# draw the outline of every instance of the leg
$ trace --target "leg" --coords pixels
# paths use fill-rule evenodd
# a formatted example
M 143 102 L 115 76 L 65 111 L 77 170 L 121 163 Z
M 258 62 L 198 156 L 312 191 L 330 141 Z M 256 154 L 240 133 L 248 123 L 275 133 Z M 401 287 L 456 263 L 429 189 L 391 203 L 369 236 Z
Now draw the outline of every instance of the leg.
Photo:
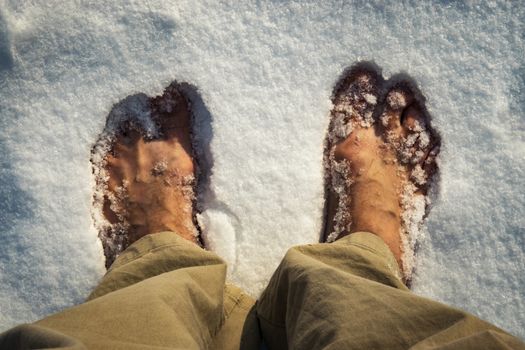
M 145 237 L 132 246 L 116 260 L 114 266 L 108 273 L 87 302 L 44 319 L 22 330 L 21 338 L 27 338 L 35 325 L 44 335 L 49 330 L 63 337 L 64 343 L 68 340 L 92 348 L 144 348 L 160 346 L 177 345 L 183 348 L 205 348 L 211 341 L 222 322 L 222 302 L 226 267 L 220 258 L 179 237 L 172 232 L 164 232 Z
M 225 286 L 226 264 L 213 253 L 207 251 L 171 232 L 162 232 L 152 235 L 148 235 L 136 242 L 118 257 L 100 284 L 91 295 L 87 302 L 46 318 L 31 325 L 20 326 L 0 336 L 0 348 L 17 349 L 26 345 L 30 348 L 42 348 L 48 346 L 69 348 L 73 344 L 79 348 L 144 349 L 163 347 L 168 348 L 193 349 L 220 348 L 238 348 L 243 320 L 254 301 L 234 286 Z M 224 334 L 226 327 L 230 332 Z
M 108 119 L 105 130 L 93 151 L 93 161 L 97 184 L 95 203 L 101 211 L 95 216 L 109 271 L 85 303 L 39 321 L 32 325 L 24 325 L 0 335 L 0 348 L 35 348 L 52 347 L 79 348 L 144 349 L 161 347 L 185 349 L 238 348 L 243 321 L 254 301 L 234 286 L 225 285 L 226 264 L 216 255 L 201 248 L 197 229 L 194 224 L 194 162 L 192 157 L 189 104 L 176 85 L 171 85 L 162 95 L 151 100 L 142 95 L 134 96 L 115 106 Z
M 336 88 L 327 145 L 326 164 L 329 182 L 328 212 L 326 226 L 326 238 L 334 243 L 302 246 L 290 249 L 256 306 L 264 338 L 271 349 L 306 349 L 334 348 L 351 349 L 470 348 L 502 347 L 506 344 L 519 345 L 519 341 L 493 326 L 464 312 L 412 294 L 403 283 L 411 280 L 414 240 L 426 210 L 428 191 L 436 165 L 435 158 L 439 150 L 439 138 L 430 126 L 428 114 L 408 82 L 395 84 L 382 98 L 383 79 L 373 68 L 361 66 L 353 69 Z
M 525 348 L 519 341 L 497 328 L 465 312 L 416 295 L 410 292 L 399 277 L 399 271 L 395 258 L 385 243 L 375 235 L 365 232 L 351 234 L 331 244 L 315 244 L 297 247 L 289 250 L 257 304 L 257 313 L 263 337 L 269 349 L 406 349 L 410 348 L 419 349 L 457 349 L 506 348 L 504 344 L 514 348 Z

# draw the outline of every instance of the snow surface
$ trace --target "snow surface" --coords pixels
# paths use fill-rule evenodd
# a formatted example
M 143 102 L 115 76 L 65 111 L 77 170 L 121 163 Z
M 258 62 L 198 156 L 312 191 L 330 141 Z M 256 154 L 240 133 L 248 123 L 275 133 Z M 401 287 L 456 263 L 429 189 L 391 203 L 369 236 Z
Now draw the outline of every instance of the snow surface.
M 318 241 L 322 219 L 323 198 L 322 163 L 324 133 L 327 126 L 331 90 L 344 68 L 359 59 L 373 60 L 384 69 L 386 77 L 404 70 L 419 82 L 442 139 L 440 195 L 429 217 L 414 285 L 415 292 L 462 307 L 525 339 L 525 152 L 524 129 L 525 101 L 525 8 L 518 2 L 473 2 L 427 1 L 399 2 L 367 1 L 234 2 L 156 1 L 141 3 L 134 1 L 78 2 L 0 0 L 0 329 L 36 319 L 82 301 L 104 272 L 103 254 L 90 214 L 94 183 L 89 162 L 90 151 L 113 104 L 136 92 L 155 96 L 174 79 L 198 86 L 205 110 L 212 117 L 210 150 L 214 165 L 207 209 L 202 215 L 212 247 L 230 263 L 230 278 L 256 297 L 289 246 Z

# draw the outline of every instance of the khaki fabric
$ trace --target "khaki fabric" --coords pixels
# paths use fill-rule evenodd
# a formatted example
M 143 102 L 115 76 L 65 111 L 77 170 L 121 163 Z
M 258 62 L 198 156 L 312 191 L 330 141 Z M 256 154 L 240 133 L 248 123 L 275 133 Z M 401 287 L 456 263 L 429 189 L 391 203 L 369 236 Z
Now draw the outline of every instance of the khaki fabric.
M 226 266 L 223 260 L 213 253 L 202 249 L 171 232 L 164 232 L 146 236 L 133 244 L 118 258 L 85 303 L 46 318 L 31 325 L 22 325 L 0 336 L 0 349 L 33 349 L 37 348 L 90 349 L 238 349 L 244 319 L 255 301 L 234 286 L 225 285 Z
M 202 249 L 169 231 L 147 236 L 136 242 L 118 258 L 85 303 L 46 318 L 31 325 L 21 325 L 0 335 L 0 349 L 34 349 L 38 348 L 91 349 L 259 349 L 262 335 L 269 349 L 488 349 L 525 348 L 523 343 L 499 329 L 464 312 L 412 294 L 401 282 L 395 259 L 381 239 L 369 233 L 355 233 L 331 244 L 314 244 L 291 248 L 286 255 L 257 303 L 235 286 L 226 284 L 226 265 L 217 255 Z
M 525 349 L 525 344 L 495 327 L 465 312 L 416 295 L 410 292 L 399 278 L 399 270 L 394 257 L 384 242 L 372 233 L 360 232 L 345 237 L 331 244 L 314 244 L 296 247 L 289 250 L 261 296 L 257 306 L 257 313 L 263 337 L 270 349 L 503 349 L 515 348 Z

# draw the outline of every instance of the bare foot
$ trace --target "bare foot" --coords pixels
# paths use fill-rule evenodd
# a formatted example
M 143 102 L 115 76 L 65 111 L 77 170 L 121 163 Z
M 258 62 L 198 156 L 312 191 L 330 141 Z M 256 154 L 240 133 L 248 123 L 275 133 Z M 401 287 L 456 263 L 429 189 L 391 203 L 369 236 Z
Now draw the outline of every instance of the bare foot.
M 117 255 L 132 243 L 145 235 L 163 231 L 172 231 L 184 238 L 195 243 L 199 242 L 198 231 L 195 225 L 193 208 L 195 179 L 195 167 L 192 157 L 192 150 L 190 126 L 190 114 L 188 102 L 173 83 L 161 96 L 150 98 L 142 94 L 129 97 L 114 107 L 110 114 L 103 134 L 93 149 L 92 158 L 97 188 L 95 195 L 95 204 L 103 214 L 96 220 L 106 257 L 106 266 L 109 267 Z
M 439 141 L 434 131 L 430 127 L 428 115 L 406 82 L 396 84 L 386 93 L 386 97 L 380 96 L 384 80 L 372 69 L 360 67 L 352 70 L 337 88 L 334 97 L 327 145 L 328 205 L 326 228 L 327 240 L 332 241 L 354 232 L 367 231 L 380 236 L 389 247 L 407 278 L 411 271 L 406 260 L 406 255 L 413 255 L 413 243 L 408 236 L 416 233 L 422 222 L 428 202 L 426 197 L 432 176 L 437 168 L 435 159 L 439 149 Z

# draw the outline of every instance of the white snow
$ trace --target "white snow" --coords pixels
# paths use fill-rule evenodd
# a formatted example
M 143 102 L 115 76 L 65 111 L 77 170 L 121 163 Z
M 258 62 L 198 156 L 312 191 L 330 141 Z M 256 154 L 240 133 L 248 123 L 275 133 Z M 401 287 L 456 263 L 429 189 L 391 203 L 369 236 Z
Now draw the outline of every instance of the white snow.
M 90 215 L 94 184 L 89 160 L 91 146 L 95 142 L 113 105 L 133 94 L 157 95 L 174 80 L 185 81 L 198 87 L 205 106 L 199 109 L 213 118 L 203 138 L 212 140 L 207 156 L 214 164 L 202 217 L 209 245 L 230 262 L 230 278 L 257 297 L 288 247 L 317 241 L 321 230 L 323 200 L 322 156 L 332 88 L 345 67 L 360 59 L 373 60 L 383 68 L 386 78 L 400 71 L 410 74 L 419 84 L 442 137 L 440 195 L 435 199 L 420 248 L 414 291 L 466 309 L 524 338 L 525 334 L 525 173 L 524 115 L 525 111 L 525 8 L 518 2 L 495 1 L 462 3 L 426 1 L 393 2 L 388 6 L 382 1 L 300 1 L 282 2 L 152 1 L 144 4 L 132 1 L 85 2 L 0 0 L 0 323 L 0 329 L 37 319 L 83 300 L 104 272 L 103 254 Z

